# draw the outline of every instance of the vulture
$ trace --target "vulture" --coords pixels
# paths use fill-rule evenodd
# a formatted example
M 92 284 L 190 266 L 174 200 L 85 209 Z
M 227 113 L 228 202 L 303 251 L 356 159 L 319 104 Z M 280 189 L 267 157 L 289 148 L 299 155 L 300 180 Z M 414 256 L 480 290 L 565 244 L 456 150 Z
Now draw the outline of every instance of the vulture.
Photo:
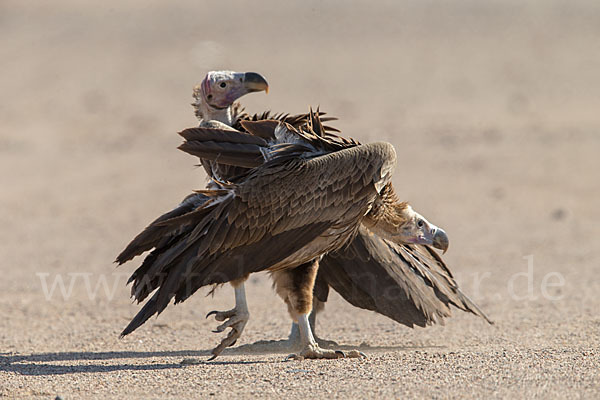
M 194 87 L 192 105 L 199 122 L 199 127 L 210 128 L 244 130 L 241 121 L 256 121 L 270 119 L 276 119 L 296 127 L 306 123 L 309 114 L 292 115 L 288 114 L 277 114 L 273 115 L 268 111 L 250 116 L 236 100 L 249 93 L 264 91 L 268 93 L 268 83 L 262 75 L 254 72 L 210 71 L 200 83 Z M 225 311 L 211 311 L 206 317 L 213 315 L 219 321 L 227 321 L 216 328 L 214 332 L 219 333 L 230 327 L 231 331 L 213 351 L 215 355 L 219 354 L 227 347 L 233 345 L 241 335 L 249 319 L 249 315 L 244 284 L 247 276 L 231 283 L 234 289 L 235 297 L 235 305 L 233 309 Z M 215 162 L 200 156 L 200 161 L 210 180 L 206 188 L 218 187 L 214 180 L 228 180 L 233 177 L 243 174 L 248 168 L 227 164 L 222 158 Z M 299 339 L 297 325 L 293 325 L 294 338 Z M 213 152 L 218 150 L 206 143 L 206 151 Z M 329 121 L 336 118 L 322 117 L 320 121 Z M 325 126 L 326 130 L 334 132 L 335 128 Z M 316 310 L 311 317 L 314 321 L 316 314 Z
M 309 315 L 314 337 L 319 343 L 330 345 L 334 342 L 319 339 L 315 333 L 316 316 L 328 298 L 329 288 L 333 288 L 347 301 L 357 307 L 374 311 L 410 327 L 419 326 L 423 327 L 436 322 L 443 323 L 443 318 L 450 316 L 450 305 L 478 315 L 491 323 L 485 314 L 466 296 L 461 292 L 450 271 L 437 253 L 428 246 L 416 245 L 397 245 L 374 234 L 362 226 L 354 240 L 347 247 L 325 255 L 321 260 L 314 290 L 313 312 Z M 236 100 L 246 93 L 263 90 L 268 91 L 267 81 L 259 74 L 250 72 L 212 71 L 207 74 L 202 83 L 194 88 L 194 107 L 201 127 L 220 127 L 216 121 L 244 132 L 243 122 L 273 119 L 288 123 L 296 128 L 315 121 L 309 121 L 309 114 L 273 114 L 266 112 L 249 116 Z M 231 328 L 230 333 L 212 353 L 217 354 L 226 347 L 233 345 L 242 332 L 249 317 L 242 279 L 235 287 L 236 306 L 231 310 L 223 312 L 212 312 L 220 322 L 228 318 L 228 323 L 218 326 L 215 332 L 221 332 L 227 327 Z M 197 146 L 196 151 L 209 177 L 226 180 L 244 173 L 248 168 L 229 165 L 222 159 L 220 163 L 202 158 L 203 154 Z M 300 340 L 298 326 L 294 323 L 289 338 L 291 348 Z M 322 130 L 326 133 L 340 132 L 334 128 L 325 125 Z M 321 121 L 330 121 L 334 119 L 316 111 Z M 215 148 L 204 144 L 205 151 L 214 152 Z M 219 104 L 218 108 L 212 107 L 207 98 Z
M 376 235 L 394 246 L 409 245 L 433 246 L 443 250 L 447 249 L 448 239 L 444 231 L 431 224 L 406 203 L 398 200 L 391 183 L 396 156 L 393 146 L 384 142 L 364 144 L 325 133 L 317 114 L 310 112 L 310 123 L 298 129 L 286 123 L 271 120 L 241 123 L 250 134 L 225 129 L 200 127 L 187 129 L 179 133 L 186 139 L 179 149 L 196 156 L 248 169 L 245 173 L 226 181 L 215 181 L 217 187 L 192 193 L 177 207 L 157 219 L 135 238 L 116 259 L 121 264 L 148 250 L 152 250 L 131 277 L 133 295 L 138 302 L 150 298 L 121 334 L 128 335 L 153 315 L 161 313 L 173 299 L 177 303 L 184 301 L 202 287 L 240 280 L 252 273 L 266 270 L 272 274 L 277 293 L 283 298 L 294 321 L 298 323 L 302 349 L 295 358 L 337 358 L 345 356 L 342 352 L 320 348 L 312 334 L 309 319 L 315 282 L 322 256 L 345 248 L 355 240 L 360 231 L 367 235 Z M 452 304 L 445 291 L 439 295 Z M 357 351 L 346 354 L 351 357 L 361 356 Z M 212 154 L 207 149 L 207 145 L 216 149 Z
M 194 87 L 193 93 L 195 114 L 199 121 L 198 127 L 228 129 L 232 128 L 239 131 L 244 131 L 241 121 L 257 121 L 269 119 L 275 119 L 297 127 L 307 123 L 308 114 L 291 115 L 282 113 L 273 115 L 268 111 L 250 116 L 236 100 L 249 93 L 261 91 L 268 92 L 268 83 L 262 75 L 254 72 L 210 71 L 200 83 Z M 214 332 L 219 333 L 230 327 L 231 331 L 213 351 L 216 356 L 225 348 L 234 344 L 241 335 L 249 319 L 249 312 L 246 298 L 244 282 L 248 277 L 232 282 L 235 295 L 235 305 L 233 309 L 225 311 L 211 311 L 206 317 L 213 315 L 219 321 L 227 321 L 216 328 Z M 215 180 L 228 180 L 233 177 L 243 174 L 248 168 L 228 164 L 222 158 L 217 161 L 211 161 L 198 154 L 201 162 L 210 180 L 206 188 L 217 187 Z M 291 347 L 300 339 L 297 325 L 293 323 L 290 337 Z M 323 308 L 320 302 L 316 301 L 315 310 L 311 315 L 311 320 L 314 326 L 317 310 Z M 212 153 L 217 150 L 209 144 L 205 143 L 205 151 Z M 317 111 L 323 122 L 334 120 L 336 118 L 326 117 Z M 338 132 L 335 128 L 324 126 L 325 131 Z
M 199 122 L 199 127 L 210 128 L 230 129 L 234 122 L 247 116 L 240 104 L 235 101 L 248 93 L 264 91 L 268 94 L 269 84 L 261 74 L 251 72 L 217 71 L 209 71 L 200 84 L 194 87 L 193 92 L 194 101 L 192 105 Z M 235 295 L 235 307 L 227 311 L 212 311 L 206 316 L 214 315 L 218 321 L 227 321 L 223 324 L 219 325 L 214 332 L 219 333 L 230 327 L 230 332 L 213 352 L 215 356 L 221 353 L 223 349 L 234 344 L 241 335 L 249 319 L 249 313 L 245 291 L 246 276 L 231 282 Z M 233 176 L 237 176 L 245 172 L 245 168 L 207 160 L 201 157 L 200 161 L 210 179 L 207 189 L 220 187 L 214 180 L 227 180 Z

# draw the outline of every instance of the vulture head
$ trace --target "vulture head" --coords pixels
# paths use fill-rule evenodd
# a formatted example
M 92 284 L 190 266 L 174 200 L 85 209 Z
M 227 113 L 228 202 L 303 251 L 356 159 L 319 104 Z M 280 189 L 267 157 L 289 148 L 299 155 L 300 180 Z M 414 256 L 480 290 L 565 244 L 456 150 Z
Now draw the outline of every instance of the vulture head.
M 193 95 L 195 102 L 191 104 L 197 108 L 205 107 L 215 110 L 223 110 L 228 108 L 238 99 L 248 93 L 263 91 L 268 92 L 268 84 L 264 77 L 257 73 L 252 72 L 214 71 L 210 71 L 200 84 L 194 87 Z
M 402 222 L 392 235 L 396 242 L 403 244 L 413 244 L 430 245 L 441 250 L 445 253 L 449 246 L 449 240 L 447 235 L 444 230 L 430 223 L 421 215 L 413 210 L 410 205 L 403 203 L 405 206 L 403 211 L 398 214 L 402 217 Z
M 444 230 L 427 221 L 424 217 L 412 209 L 412 207 L 406 202 L 399 202 L 394 193 L 391 184 L 387 184 L 383 189 L 372 208 L 363 221 L 366 227 L 376 234 L 400 245 L 411 244 L 429 245 L 441 250 L 445 253 L 449 246 L 449 240 Z

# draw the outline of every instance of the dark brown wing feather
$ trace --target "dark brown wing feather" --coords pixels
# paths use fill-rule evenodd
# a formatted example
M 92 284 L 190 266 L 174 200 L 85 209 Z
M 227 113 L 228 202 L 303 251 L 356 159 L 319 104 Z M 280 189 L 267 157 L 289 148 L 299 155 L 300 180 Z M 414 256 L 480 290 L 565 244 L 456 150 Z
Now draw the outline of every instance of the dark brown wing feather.
M 208 197 L 206 194 L 196 193 L 186 197 L 176 208 L 171 211 L 166 213 L 154 221 L 130 242 L 128 246 L 117 256 L 116 261 L 119 265 L 124 263 L 143 253 L 156 247 L 160 242 L 164 240 L 166 236 L 170 236 L 172 228 L 165 227 L 162 222 L 187 214 L 204 204 Z
M 248 121 L 276 120 L 280 122 L 284 122 L 292 126 L 297 129 L 307 124 L 310 117 L 310 113 L 304 113 L 293 115 L 286 113 L 273 113 L 270 111 L 266 111 L 262 113 L 251 115 L 244 112 L 238 112 L 234 109 L 232 113 L 234 121 L 232 127 L 237 130 L 244 130 L 240 122 Z M 325 117 L 326 113 L 317 110 L 316 114 L 322 122 L 336 121 L 337 117 Z M 328 126 L 324 126 L 324 130 L 330 133 L 335 132 L 339 132 L 339 130 L 333 127 Z
M 318 298 L 327 294 L 322 288 L 328 284 L 347 301 L 357 307 L 375 311 L 409 327 L 417 326 L 425 326 L 435 322 L 443 323 L 443 319 L 451 314 L 450 305 L 482 317 L 491 323 L 485 314 L 467 297 L 462 293 L 449 270 L 435 251 L 425 246 L 409 245 L 400 246 L 384 240 L 362 227 L 351 244 L 333 253 L 328 254 L 321 260 L 316 287 L 321 288 L 319 292 L 315 292 Z
M 201 163 L 209 177 L 226 181 L 247 173 L 247 168 L 257 167 L 258 159 L 253 152 L 257 148 L 251 144 L 260 146 L 260 143 L 239 142 L 238 145 L 245 144 L 250 146 L 245 146 L 250 154 L 246 155 L 241 154 L 241 146 L 234 146 L 234 143 L 221 140 L 216 143 L 212 143 L 204 137 L 199 140 L 186 137 L 187 142 L 180 149 L 197 156 L 201 159 Z M 236 102 L 232 105 L 233 129 L 240 132 L 247 132 L 243 122 L 256 122 L 269 120 L 288 124 L 295 129 L 306 127 L 311 123 L 311 119 L 319 119 L 319 126 L 325 134 L 329 135 L 340 131 L 330 126 L 323 126 L 320 122 L 335 121 L 336 117 L 324 117 L 325 113 L 319 111 L 302 114 L 293 115 L 281 113 L 275 114 L 268 111 L 259 114 L 249 115 L 240 104 Z M 250 133 L 265 139 L 272 139 L 273 127 L 258 124 Z M 214 154 L 219 151 L 220 157 L 216 160 L 212 158 L 208 154 Z M 204 121 L 202 128 L 211 127 L 211 121 Z M 181 133 L 187 133 L 191 129 L 187 129 Z
M 229 166 L 235 166 L 247 168 L 252 168 L 260 166 L 264 162 L 261 149 L 268 145 L 265 140 L 259 137 L 236 131 L 200 127 L 185 129 L 179 133 L 185 140 L 183 144 L 179 146 L 179 149 L 200 158 L 204 161 L 210 161 L 210 170 L 206 170 L 214 176 L 214 168 L 218 168 L 220 164 L 225 164 Z M 224 179 L 228 179 L 232 176 L 225 176 Z
M 155 221 L 130 244 L 118 260 L 127 260 L 129 255 L 136 254 L 154 244 L 155 249 L 132 276 L 134 295 L 139 302 L 153 291 L 159 289 L 124 331 L 123 336 L 135 329 L 155 313 L 160 313 L 174 296 L 176 302 L 183 301 L 202 286 L 227 282 L 270 267 L 283 260 L 321 235 L 330 227 L 358 223 L 376 194 L 374 187 L 391 162 L 395 162 L 395 153 L 390 145 L 383 142 L 349 148 L 309 159 L 290 161 L 283 155 L 280 163 L 275 159 L 252 171 L 237 185 L 231 185 L 229 190 L 209 191 L 196 194 L 205 198 L 184 211 L 171 212 Z M 292 203 L 298 205 L 291 212 L 289 207 Z M 153 232 L 162 232 L 162 239 Z

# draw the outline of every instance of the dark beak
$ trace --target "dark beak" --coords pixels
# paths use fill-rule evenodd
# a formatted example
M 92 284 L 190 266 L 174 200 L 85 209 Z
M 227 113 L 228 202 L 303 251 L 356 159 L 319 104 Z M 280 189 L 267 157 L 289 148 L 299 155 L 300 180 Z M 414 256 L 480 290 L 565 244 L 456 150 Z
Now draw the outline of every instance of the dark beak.
M 447 235 L 443 229 L 437 228 L 437 229 L 434 235 L 432 243 L 433 247 L 442 250 L 444 254 L 447 250 L 449 246 L 449 239 Z
M 269 86 L 265 78 L 261 75 L 257 73 L 251 72 L 246 72 L 244 75 L 244 85 L 249 92 L 255 92 L 264 91 L 268 93 Z

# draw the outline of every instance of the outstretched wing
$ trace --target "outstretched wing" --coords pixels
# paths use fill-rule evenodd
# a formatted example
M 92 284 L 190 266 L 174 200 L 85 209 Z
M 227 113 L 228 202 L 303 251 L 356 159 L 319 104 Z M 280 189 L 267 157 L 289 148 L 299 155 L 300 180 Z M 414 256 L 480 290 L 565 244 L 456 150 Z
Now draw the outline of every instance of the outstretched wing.
M 150 233 L 159 228 L 163 234 L 173 233 L 165 247 L 152 252 L 132 277 L 135 287 L 142 284 L 144 296 L 158 289 L 126 329 L 124 335 L 134 330 L 155 313 L 160 313 L 174 296 L 176 302 L 183 301 L 202 286 L 227 282 L 270 267 L 282 261 L 320 236 L 328 229 L 334 227 L 341 229 L 358 224 L 376 194 L 375 184 L 390 177 L 386 174 L 395 162 L 395 153 L 391 144 L 375 143 L 345 149 L 324 155 L 290 160 L 282 154 L 250 172 L 243 181 L 217 193 L 210 191 L 201 194 L 211 198 L 188 212 L 180 213 L 171 218 L 159 218 L 158 222 L 145 230 Z M 144 244 L 133 248 L 140 249 L 148 247 L 151 240 L 145 240 L 144 234 L 133 240 Z M 124 251 L 123 261 L 138 251 Z
M 383 239 L 361 227 L 351 244 L 335 252 L 328 254 L 321 260 L 316 287 L 322 288 L 314 294 L 322 301 L 326 300 L 327 292 L 324 288 L 329 285 L 347 301 L 357 307 L 375 311 L 409 327 L 416 325 L 423 327 L 436 322 L 444 324 L 442 319 L 451 315 L 450 305 L 482 317 L 491 323 L 485 314 L 466 296 L 461 292 L 450 271 L 435 251 L 426 246 L 412 245 L 398 245 Z

